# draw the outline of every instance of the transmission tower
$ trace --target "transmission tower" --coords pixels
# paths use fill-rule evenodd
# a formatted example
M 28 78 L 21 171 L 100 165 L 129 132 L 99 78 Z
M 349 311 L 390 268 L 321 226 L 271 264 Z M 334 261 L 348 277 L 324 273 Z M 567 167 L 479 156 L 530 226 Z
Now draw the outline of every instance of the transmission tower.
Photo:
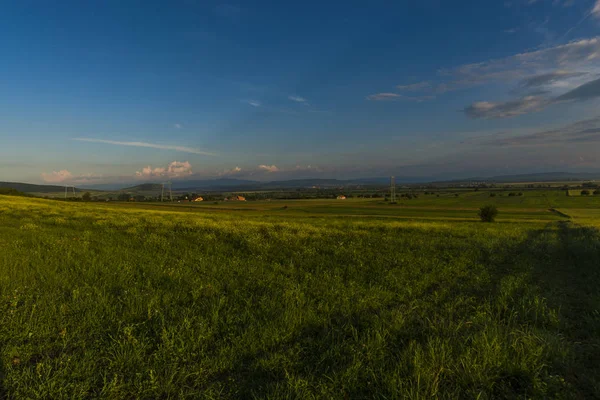
M 68 195 L 68 190 L 71 189 L 72 189 L 73 197 L 76 197 L 75 188 L 74 186 L 65 186 L 65 199 L 67 199 Z
M 172 185 L 171 181 L 167 181 L 169 182 L 164 182 L 162 183 L 161 194 L 161 201 L 162 203 L 164 199 L 165 185 L 169 186 L 168 187 L 169 200 L 172 202 L 173 201 L 172 196 Z
M 391 176 L 390 183 L 390 200 L 392 203 L 396 202 L 396 194 L 395 177 L 393 176 Z

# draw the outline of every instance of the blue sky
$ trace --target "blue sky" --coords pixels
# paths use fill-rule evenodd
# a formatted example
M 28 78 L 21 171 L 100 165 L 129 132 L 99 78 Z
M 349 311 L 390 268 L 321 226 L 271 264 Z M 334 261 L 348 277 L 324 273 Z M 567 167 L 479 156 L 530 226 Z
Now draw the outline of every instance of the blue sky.
M 227 177 L 245 179 L 270 180 L 311 177 L 370 177 L 390 174 L 442 178 L 552 171 L 600 171 L 600 0 L 416 1 L 281 2 L 277 1 L 232 2 L 189 0 L 155 1 L 104 1 L 100 2 L 23 0 L 0 4 L 0 180 L 79 184 Z

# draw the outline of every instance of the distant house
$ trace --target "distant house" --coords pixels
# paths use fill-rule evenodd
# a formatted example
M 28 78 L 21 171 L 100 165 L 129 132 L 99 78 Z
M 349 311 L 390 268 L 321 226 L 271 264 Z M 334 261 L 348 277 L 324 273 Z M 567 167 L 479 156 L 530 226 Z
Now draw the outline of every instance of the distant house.
M 193 200 L 195 202 L 199 202 L 204 201 L 203 197 L 198 197 Z
M 246 201 L 246 198 L 243 196 L 234 196 L 233 200 L 240 201 Z
M 342 195 L 340 195 L 336 197 L 338 198 L 336 199 L 341 200 L 346 200 L 346 196 Z

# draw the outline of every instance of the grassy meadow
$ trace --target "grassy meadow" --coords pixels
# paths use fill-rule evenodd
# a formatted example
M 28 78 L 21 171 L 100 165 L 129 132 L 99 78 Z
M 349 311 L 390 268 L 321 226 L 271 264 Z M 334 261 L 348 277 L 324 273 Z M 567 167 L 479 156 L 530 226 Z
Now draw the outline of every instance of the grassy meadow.
M 482 192 L 428 194 L 392 205 L 376 199 L 285 201 L 204 204 L 80 203 L 0 196 L 0 398 L 20 399 L 139 398 L 186 398 L 389 399 L 450 398 L 600 398 L 600 216 L 600 196 L 567 196 L 562 191 L 530 191 L 519 197 L 495 196 Z M 496 223 L 479 223 L 476 210 L 484 204 L 497 204 L 500 212 Z

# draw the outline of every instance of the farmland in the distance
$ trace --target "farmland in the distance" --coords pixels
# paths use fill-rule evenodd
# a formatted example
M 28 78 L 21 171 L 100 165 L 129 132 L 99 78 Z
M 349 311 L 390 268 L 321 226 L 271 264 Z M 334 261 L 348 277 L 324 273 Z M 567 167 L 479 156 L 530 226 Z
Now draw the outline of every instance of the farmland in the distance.
M 564 191 L 531 190 L 518 197 L 483 190 L 429 194 L 389 204 L 381 199 L 181 203 L 80 203 L 0 196 L 0 398 L 382 398 L 600 398 L 600 212 L 600 196 L 566 196 Z M 496 204 L 500 212 L 495 223 L 480 223 L 476 211 L 484 204 Z

